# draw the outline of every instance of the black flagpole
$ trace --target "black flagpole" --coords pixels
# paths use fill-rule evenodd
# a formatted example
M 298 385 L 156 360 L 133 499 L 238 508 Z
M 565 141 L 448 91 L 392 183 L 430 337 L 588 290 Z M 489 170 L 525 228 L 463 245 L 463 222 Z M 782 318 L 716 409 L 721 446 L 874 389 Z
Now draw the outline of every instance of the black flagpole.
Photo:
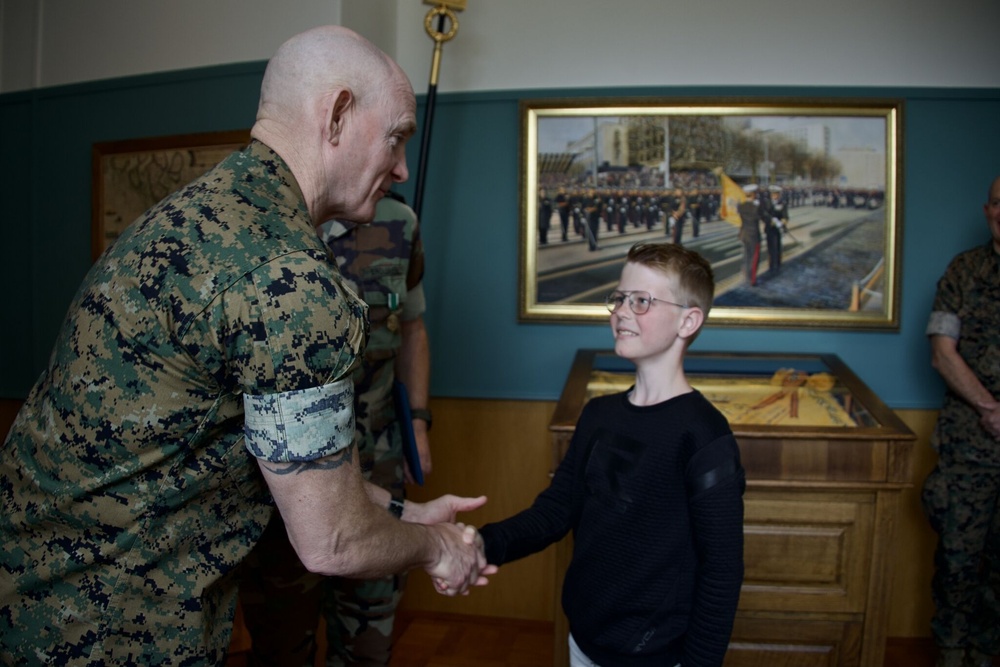
M 449 8 L 442 4 L 429 12 L 425 20 L 425 29 L 435 42 L 429 83 L 426 98 L 424 119 L 416 177 L 413 209 L 420 220 L 426 176 L 426 167 L 429 149 L 431 132 L 436 102 L 436 97 L 442 47 L 443 43 L 454 37 L 458 28 L 457 15 Z M 465 0 L 458 2 L 452 0 L 449 4 L 460 10 L 465 7 Z M 435 14 L 438 18 L 436 31 L 432 30 L 431 25 Z M 446 19 L 451 19 L 451 30 L 445 31 Z M 426 0 L 426 4 L 435 4 Z

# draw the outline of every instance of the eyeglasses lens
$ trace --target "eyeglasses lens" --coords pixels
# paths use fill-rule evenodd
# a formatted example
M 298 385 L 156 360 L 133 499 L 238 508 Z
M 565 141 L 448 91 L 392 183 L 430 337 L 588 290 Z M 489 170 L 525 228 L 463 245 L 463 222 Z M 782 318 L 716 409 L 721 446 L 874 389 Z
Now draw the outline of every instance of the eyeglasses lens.
M 623 306 L 627 299 L 630 308 L 634 314 L 639 315 L 643 314 L 648 311 L 652 300 L 651 296 L 645 292 L 631 292 L 627 294 L 622 292 L 617 291 L 611 293 L 606 299 L 606 304 L 609 311 L 613 313 Z
M 652 299 L 648 293 L 644 292 L 633 292 L 629 294 L 629 305 L 634 314 L 639 315 L 646 313 L 649 309 Z
M 623 304 L 625 300 L 625 295 L 619 292 L 613 292 L 607 296 L 605 301 L 607 309 L 612 313 L 618 310 Z

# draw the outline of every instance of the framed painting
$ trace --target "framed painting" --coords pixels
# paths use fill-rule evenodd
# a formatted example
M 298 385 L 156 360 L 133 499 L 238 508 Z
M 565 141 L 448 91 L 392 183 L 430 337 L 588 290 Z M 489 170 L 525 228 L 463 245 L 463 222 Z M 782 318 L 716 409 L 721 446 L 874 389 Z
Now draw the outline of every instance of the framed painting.
M 521 102 L 519 317 L 520 321 L 607 322 L 606 295 L 615 288 L 628 249 L 638 242 L 677 242 L 702 254 L 712 265 L 717 289 L 707 325 L 800 328 L 899 329 L 899 307 L 902 102 L 881 100 L 736 100 L 591 99 L 585 100 L 534 100 Z
M 165 197 L 209 170 L 230 153 L 246 145 L 250 139 L 249 129 L 223 132 L 179 135 L 96 143 L 92 150 L 92 259 L 96 260 L 134 220 Z

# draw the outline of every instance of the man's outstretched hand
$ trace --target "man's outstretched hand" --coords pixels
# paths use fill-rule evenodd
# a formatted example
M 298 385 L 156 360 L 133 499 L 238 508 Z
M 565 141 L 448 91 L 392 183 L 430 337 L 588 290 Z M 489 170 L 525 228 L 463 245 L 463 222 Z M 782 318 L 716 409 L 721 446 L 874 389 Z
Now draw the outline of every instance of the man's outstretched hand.
M 485 586 L 488 582 L 488 576 L 497 572 L 498 568 L 494 565 L 487 564 L 483 549 L 483 541 L 474 527 L 461 524 L 440 523 L 430 527 L 440 531 L 440 535 L 443 540 L 441 552 L 442 556 L 437 562 L 427 569 L 438 593 L 449 596 L 467 595 L 471 586 Z

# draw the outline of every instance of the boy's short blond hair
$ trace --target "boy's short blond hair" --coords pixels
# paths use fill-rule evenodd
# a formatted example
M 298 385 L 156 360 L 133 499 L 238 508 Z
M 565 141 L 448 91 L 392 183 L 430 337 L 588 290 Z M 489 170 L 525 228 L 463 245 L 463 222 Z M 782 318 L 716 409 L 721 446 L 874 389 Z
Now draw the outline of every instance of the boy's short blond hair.
M 673 280 L 675 284 L 675 298 L 689 306 L 697 306 L 704 313 L 706 320 L 713 302 L 715 284 L 713 271 L 708 261 L 698 253 L 681 245 L 667 242 L 642 242 L 634 245 L 627 254 L 626 261 L 658 270 Z

